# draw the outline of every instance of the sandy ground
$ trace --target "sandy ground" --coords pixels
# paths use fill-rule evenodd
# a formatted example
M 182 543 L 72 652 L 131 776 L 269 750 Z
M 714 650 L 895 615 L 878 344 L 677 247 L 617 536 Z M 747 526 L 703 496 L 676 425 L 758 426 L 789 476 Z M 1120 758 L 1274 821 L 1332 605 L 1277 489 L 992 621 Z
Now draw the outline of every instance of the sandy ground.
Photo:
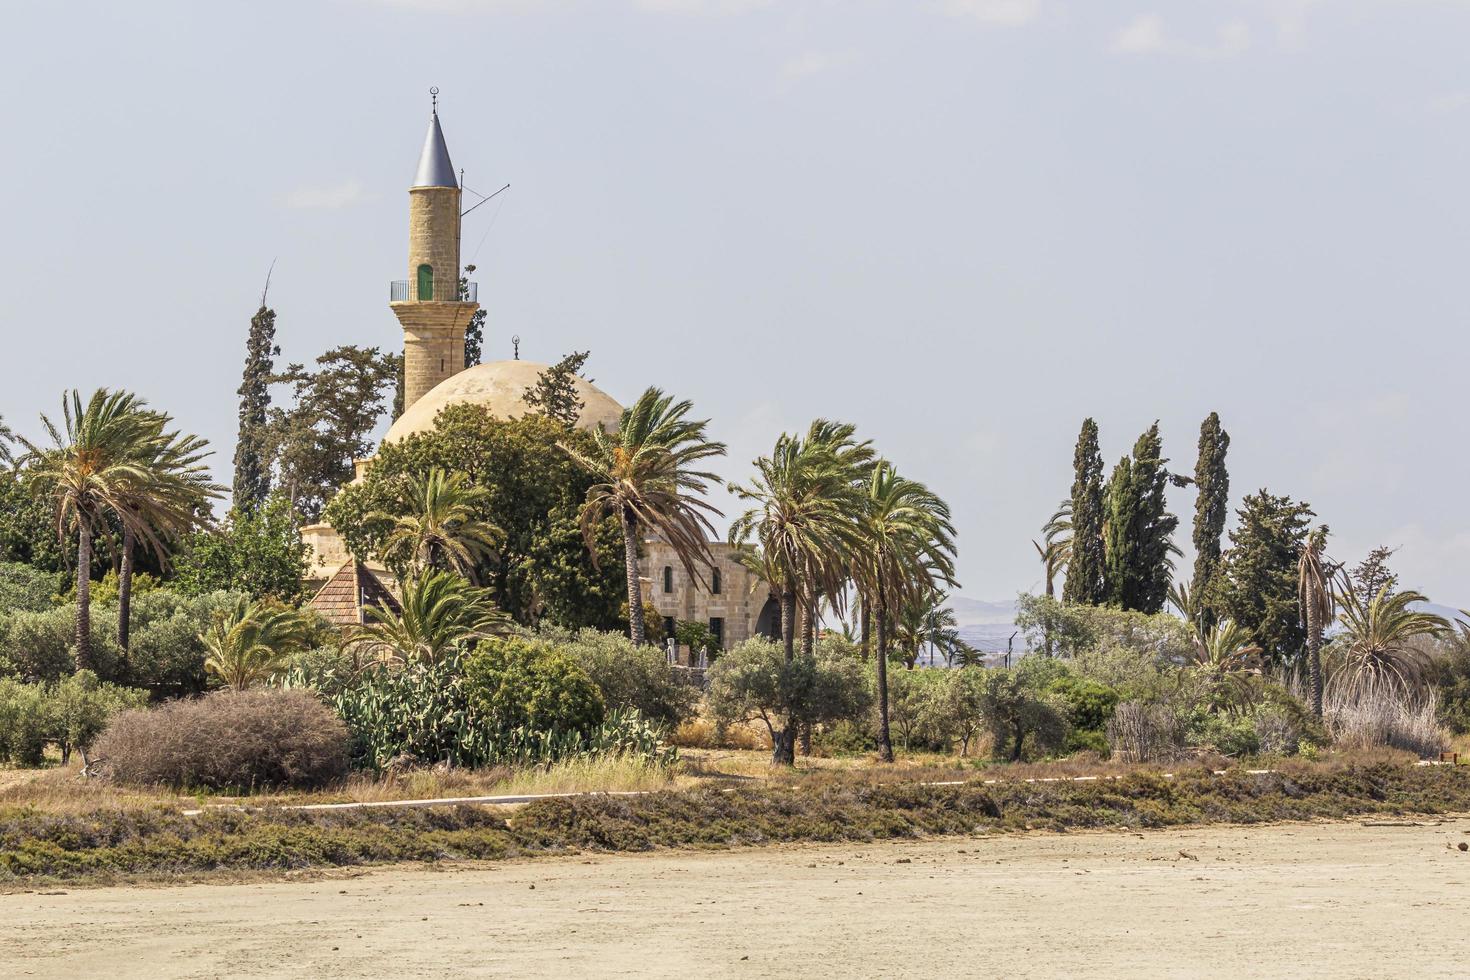
M 832 976 L 1463 977 L 1470 975 L 1470 855 L 1454 846 L 1470 839 L 1470 818 L 1428 826 L 1364 826 L 1359 823 L 996 837 L 862 846 L 808 846 L 706 853 L 598 856 L 445 868 L 395 867 L 318 880 L 43 891 L 0 896 L 0 976 L 75 977 L 619 976 L 798 977 Z

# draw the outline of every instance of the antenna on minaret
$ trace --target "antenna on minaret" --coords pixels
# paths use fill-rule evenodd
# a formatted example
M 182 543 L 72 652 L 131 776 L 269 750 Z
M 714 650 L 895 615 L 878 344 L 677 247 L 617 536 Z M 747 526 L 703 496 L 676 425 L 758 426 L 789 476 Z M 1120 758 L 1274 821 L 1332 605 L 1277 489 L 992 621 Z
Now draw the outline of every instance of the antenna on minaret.
M 520 339 L 519 335 L 513 335 L 512 339 L 513 345 L 514 359 L 518 361 L 519 359 L 519 349 Z
M 432 110 L 436 115 L 437 111 L 437 97 L 439 93 L 439 90 L 437 86 L 431 86 L 430 90 L 432 106 Z

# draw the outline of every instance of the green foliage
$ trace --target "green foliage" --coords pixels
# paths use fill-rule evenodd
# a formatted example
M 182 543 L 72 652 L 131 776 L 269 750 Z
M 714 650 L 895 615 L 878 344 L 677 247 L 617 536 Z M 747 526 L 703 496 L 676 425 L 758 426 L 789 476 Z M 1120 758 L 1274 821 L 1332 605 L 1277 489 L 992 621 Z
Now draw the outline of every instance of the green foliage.
M 1223 534 L 1228 515 L 1229 478 L 1225 463 L 1231 437 L 1223 429 L 1218 413 L 1211 412 L 1201 425 L 1194 479 L 1197 495 L 1192 538 L 1196 555 L 1191 588 L 1199 596 L 1206 599 L 1213 594 L 1211 584 L 1221 560 Z M 1203 611 L 1205 629 L 1213 624 L 1214 616 L 1207 607 Z
M 588 436 L 537 415 L 501 421 L 480 405 L 459 404 L 446 407 L 437 418 L 435 429 L 382 447 L 364 482 L 346 487 L 328 506 L 327 517 L 357 557 L 377 556 L 392 527 L 389 522 L 368 517 L 401 508 L 400 479 L 409 474 L 422 478 L 435 468 L 465 473 L 472 485 L 485 489 L 474 517 L 507 532 L 498 565 L 482 564 L 475 570 L 480 581 L 489 583 L 497 604 L 522 624 L 550 623 L 570 628 L 620 629 L 619 608 L 626 598 L 622 537 L 615 520 L 605 521 L 596 532 L 600 573 L 588 557 L 576 516 L 593 480 L 558 447 L 558 440 L 587 447 Z
M 10 678 L 0 678 L 0 760 L 31 766 L 42 764 L 45 746 L 50 742 L 58 745 L 65 763 L 73 750 L 89 746 L 105 727 L 111 717 L 124 710 L 141 707 L 147 700 L 147 692 L 100 682 L 92 671 L 82 670 L 58 682 L 26 684 Z
M 888 678 L 890 721 L 898 742 L 905 751 L 916 749 L 947 751 L 951 741 L 951 718 L 946 697 L 952 672 L 944 669 L 903 669 L 890 672 Z
M 554 627 L 543 627 L 536 637 L 551 644 L 581 665 L 601 691 L 604 702 L 610 711 L 635 710 L 650 722 L 672 728 L 695 715 L 699 696 L 696 687 L 679 682 L 667 664 L 664 651 L 653 645 L 635 646 L 624 634 L 587 629 L 574 633 Z
M 188 537 L 175 562 L 176 573 L 171 586 L 186 595 L 197 596 L 224 590 L 244 592 L 254 599 L 272 597 L 288 604 L 298 604 L 305 598 L 302 581 L 308 570 L 307 547 L 301 540 L 296 516 L 285 496 L 274 495 L 260 508 L 252 511 L 232 510 L 219 529 L 200 531 Z
M 1212 581 L 1213 595 L 1205 599 L 1207 604 L 1249 631 L 1268 659 L 1278 664 L 1290 662 L 1300 652 L 1306 636 L 1301 620 L 1298 593 L 1299 561 L 1314 515 L 1309 505 L 1263 491 L 1245 497 L 1238 512 L 1238 526 L 1230 532 L 1231 547 L 1225 555 L 1217 577 Z
M 531 410 L 559 422 L 569 428 L 575 425 L 579 418 L 584 405 L 578 395 L 575 382 L 590 353 L 574 351 L 540 373 L 534 385 L 524 393 L 523 400 Z
M 1235 716 L 1202 712 L 1194 716 L 1188 737 L 1191 744 L 1208 747 L 1228 757 L 1236 758 L 1257 755 L 1260 750 L 1260 739 L 1253 719 L 1248 716 Z
M 1066 712 L 1047 688 L 1063 670 L 1056 662 L 1034 656 L 1025 658 L 1014 668 L 992 669 L 985 672 L 984 686 L 979 698 L 981 713 L 993 737 L 995 757 L 1017 761 L 1054 754 L 1063 747 L 1067 732 Z
M 1162 613 L 1152 615 L 1110 608 L 1063 604 L 1050 599 L 1022 594 L 1018 599 L 1016 625 L 1025 633 L 1032 650 L 1038 647 L 1043 637 L 1048 637 L 1057 656 L 1066 659 L 1073 673 L 1124 693 L 1124 697 L 1151 698 L 1174 684 L 1164 672 L 1169 666 L 1185 663 L 1193 657 L 1194 637 L 1187 625 L 1176 617 Z
M 1163 609 L 1168 593 L 1172 569 L 1171 555 L 1177 552 L 1171 541 L 1179 519 L 1168 512 L 1165 492 L 1170 480 L 1156 422 L 1136 441 L 1131 458 L 1123 457 L 1116 466 L 1107 486 L 1105 528 L 1105 577 L 1107 602 L 1122 609 L 1156 613 Z
M 306 646 L 309 634 L 308 621 L 296 610 L 273 600 L 248 600 L 242 597 L 230 608 L 217 612 L 199 638 L 209 652 L 205 662 L 206 669 L 225 686 L 238 691 L 262 683 L 282 668 L 289 654 Z
M 4 466 L 0 471 L 0 562 L 25 564 L 47 573 L 62 573 L 74 563 L 75 542 L 59 538 L 50 502 L 32 492 L 25 482 L 24 473 Z
M 752 638 L 740 643 L 716 660 L 708 672 L 707 703 L 716 720 L 723 725 L 760 719 L 773 736 L 788 720 L 798 728 L 862 717 L 873 699 L 859 659 L 849 653 L 821 643 L 812 657 L 797 653 L 791 661 L 786 661 L 782 645 L 763 638 Z
M 292 405 L 270 409 L 268 426 L 276 488 L 290 500 L 302 524 L 316 522 L 335 493 L 354 478 L 353 461 L 370 457 L 374 445 L 370 437 L 387 407 L 387 400 L 396 380 L 400 355 L 382 353 L 377 347 L 364 348 L 348 345 L 331 349 L 316 359 L 317 370 L 308 370 L 301 364 L 290 364 L 283 373 L 271 377 L 272 383 L 289 384 L 292 389 Z
M 1064 710 L 1068 725 L 1065 750 L 1071 752 L 1086 750 L 1107 754 L 1106 727 L 1122 697 L 1117 690 L 1093 680 L 1074 676 L 1070 672 L 1052 680 L 1047 686 L 1047 692 L 1057 700 Z
M 705 622 L 682 620 L 676 622 L 674 634 L 677 643 L 694 651 L 710 651 L 712 655 L 719 653 L 715 649 L 715 638 Z
M 204 671 L 205 649 L 199 637 L 216 611 L 235 602 L 236 593 L 214 593 L 196 597 L 184 596 L 164 588 L 137 595 L 133 601 L 131 645 L 125 659 L 117 644 L 117 606 L 110 604 L 95 607 L 90 624 L 94 662 L 98 675 L 107 680 L 145 688 L 157 696 L 185 696 L 203 691 L 208 683 Z M 27 680 L 56 681 L 75 671 L 74 631 L 75 609 L 70 603 L 40 612 L 16 612 L 0 616 L 0 674 L 11 674 Z
M 249 512 L 265 502 L 270 490 L 270 437 L 267 426 L 270 397 L 269 387 L 274 371 L 274 358 L 281 353 L 275 342 L 275 311 L 266 307 L 264 292 L 261 305 L 250 321 L 245 364 L 241 384 L 237 391 L 239 399 L 237 444 L 234 459 L 233 505 Z
M 463 667 L 467 701 L 480 723 L 500 732 L 519 728 L 547 731 L 587 733 L 602 722 L 606 710 L 601 693 L 586 671 L 573 659 L 551 645 L 522 638 L 483 640 L 465 660 Z
M 0 616 L 13 612 L 40 612 L 54 607 L 58 592 L 66 586 L 65 576 L 20 563 L 0 562 Z
M 1098 427 L 1092 418 L 1084 419 L 1074 453 L 1074 479 L 1071 492 L 1071 512 L 1072 542 L 1063 595 L 1068 603 L 1096 605 L 1105 601 L 1104 502 L 1102 484 L 1103 464 L 1098 443 Z
M 287 682 L 293 685 L 312 684 L 345 722 L 351 734 L 353 765 L 380 770 L 401 762 L 477 767 L 500 764 L 526 766 L 573 758 L 630 756 L 657 765 L 671 764 L 677 757 L 675 751 L 662 745 L 658 730 L 633 711 L 615 711 L 587 729 L 540 730 L 524 727 L 500 729 L 480 720 L 471 701 L 458 656 L 435 662 L 415 662 L 398 671 L 375 670 L 344 682 L 330 676 L 313 678 L 297 671 Z

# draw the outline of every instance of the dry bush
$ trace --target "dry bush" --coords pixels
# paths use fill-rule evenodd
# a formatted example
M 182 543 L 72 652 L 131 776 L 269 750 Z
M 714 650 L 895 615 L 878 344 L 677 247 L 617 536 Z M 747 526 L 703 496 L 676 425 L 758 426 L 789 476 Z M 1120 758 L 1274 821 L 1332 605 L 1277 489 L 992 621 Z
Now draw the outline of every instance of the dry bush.
M 1352 747 L 1386 746 L 1411 752 L 1422 758 L 1437 758 L 1449 743 L 1448 736 L 1438 723 L 1438 699 L 1433 689 L 1416 692 L 1385 680 L 1355 684 L 1328 684 L 1324 701 L 1324 721 L 1337 744 Z
M 180 700 L 152 709 L 126 712 L 115 719 L 98 741 L 94 750 L 111 778 L 129 784 L 254 791 L 259 788 L 311 788 L 345 776 L 348 765 L 348 732 L 341 720 L 308 691 L 259 689 L 243 691 L 219 691 L 196 700 Z
M 1126 701 L 1118 704 L 1107 726 L 1107 740 L 1114 760 L 1120 762 L 1166 762 L 1178 758 L 1183 748 L 1184 738 L 1183 728 L 1177 716 L 1168 705 Z
M 751 724 L 733 723 L 722 727 L 707 718 L 696 718 L 681 723 L 670 738 L 671 744 L 681 748 L 717 748 L 737 750 L 769 750 L 771 746 L 769 735 Z

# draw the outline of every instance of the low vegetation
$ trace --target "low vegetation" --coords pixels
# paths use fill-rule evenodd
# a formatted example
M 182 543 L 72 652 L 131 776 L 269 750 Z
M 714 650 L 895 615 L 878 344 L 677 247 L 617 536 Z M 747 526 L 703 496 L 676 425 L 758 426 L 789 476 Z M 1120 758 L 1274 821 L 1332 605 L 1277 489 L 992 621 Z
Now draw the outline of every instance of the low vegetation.
M 1300 763 L 1266 775 L 1185 770 L 1168 779 L 1158 772 L 1136 771 L 1111 781 L 1030 783 L 1013 780 L 937 786 L 892 771 L 883 779 L 860 773 L 822 773 L 778 778 L 755 786 L 710 786 L 626 796 L 603 795 L 539 801 L 518 809 L 469 806 L 323 812 L 224 808 L 186 816 L 178 807 L 132 805 L 69 813 L 0 804 L 0 880 L 90 879 L 255 870 L 277 871 L 389 862 L 508 858 L 587 851 L 644 851 L 664 847 L 719 848 L 789 842 L 867 841 L 1036 829 L 1145 828 L 1204 823 L 1247 823 L 1377 814 L 1427 814 L 1470 810 L 1470 767 L 1417 768 L 1394 764 L 1338 766 Z

